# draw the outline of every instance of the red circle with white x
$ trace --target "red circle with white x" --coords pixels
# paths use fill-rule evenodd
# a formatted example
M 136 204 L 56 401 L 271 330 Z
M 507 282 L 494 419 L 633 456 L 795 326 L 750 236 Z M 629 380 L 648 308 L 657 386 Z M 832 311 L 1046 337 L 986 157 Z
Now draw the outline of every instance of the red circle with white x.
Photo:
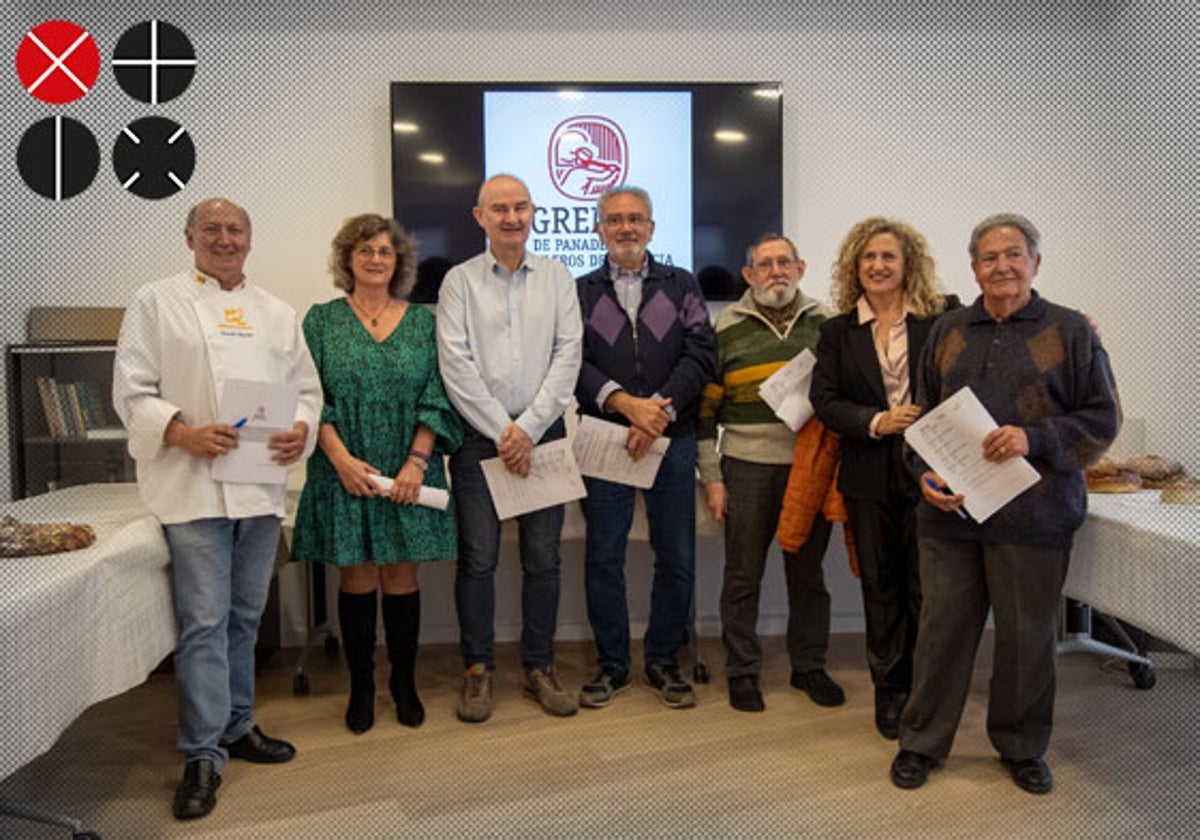
M 100 65 L 100 55 L 95 41 L 85 29 L 70 21 L 54 20 L 41 23 L 28 32 L 17 49 L 16 68 L 22 85 L 37 99 L 52 104 L 65 104 L 79 99 L 89 91 L 98 77 Z

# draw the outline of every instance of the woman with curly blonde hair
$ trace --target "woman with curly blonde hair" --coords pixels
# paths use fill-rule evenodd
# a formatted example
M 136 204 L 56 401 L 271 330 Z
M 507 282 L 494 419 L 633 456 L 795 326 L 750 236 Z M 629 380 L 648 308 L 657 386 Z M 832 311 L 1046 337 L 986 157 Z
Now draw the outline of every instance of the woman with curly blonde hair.
M 920 495 L 902 460 L 903 432 L 920 414 L 915 402 L 916 371 L 924 342 L 935 319 L 945 309 L 959 306 L 957 298 L 940 293 L 925 238 L 906 223 L 875 216 L 855 224 L 846 236 L 833 269 L 833 300 L 839 315 L 822 324 L 810 400 L 822 422 L 842 436 L 842 459 L 837 483 L 847 507 L 850 527 L 857 551 L 864 604 L 868 661 L 875 689 L 875 724 L 884 738 L 897 739 L 900 715 L 909 692 L 920 599 L 914 509 Z

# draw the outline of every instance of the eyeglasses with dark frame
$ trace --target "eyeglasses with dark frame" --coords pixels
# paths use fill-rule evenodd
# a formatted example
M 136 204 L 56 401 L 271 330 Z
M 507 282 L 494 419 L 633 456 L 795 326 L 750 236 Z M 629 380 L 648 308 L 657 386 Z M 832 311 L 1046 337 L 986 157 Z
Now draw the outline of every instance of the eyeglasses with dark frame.
M 765 258 L 752 264 L 752 268 L 757 271 L 770 271 L 773 266 L 778 267 L 781 271 L 786 271 L 797 265 L 798 261 L 792 257 L 786 257 L 769 258 Z
M 362 245 L 355 248 L 353 252 L 356 257 L 368 260 L 376 256 L 385 261 L 396 258 L 398 255 L 396 251 L 390 247 L 385 246 L 379 248 L 375 248 L 366 245 Z

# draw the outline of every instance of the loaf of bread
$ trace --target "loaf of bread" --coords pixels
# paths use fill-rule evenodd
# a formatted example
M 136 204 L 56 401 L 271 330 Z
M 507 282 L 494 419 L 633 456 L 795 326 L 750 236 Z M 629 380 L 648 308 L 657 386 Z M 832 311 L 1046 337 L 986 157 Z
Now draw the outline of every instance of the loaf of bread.
M 1099 493 L 1123 493 L 1134 492 L 1142 488 L 1142 481 L 1139 475 L 1131 470 L 1123 469 L 1106 475 L 1086 476 L 1086 485 L 1088 492 Z
M 1118 493 L 1133 492 L 1142 488 L 1142 482 L 1138 473 L 1127 467 L 1124 462 L 1106 455 L 1085 470 L 1086 487 L 1089 492 L 1102 493 Z
M 16 557 L 44 555 L 76 550 L 90 546 L 96 539 L 93 529 L 85 524 L 59 523 L 23 523 L 9 515 L 0 520 L 0 557 Z
M 1188 477 L 1179 477 L 1165 484 L 1160 493 L 1160 500 L 1167 504 L 1176 504 L 1195 505 L 1200 504 L 1200 480 Z
M 1137 472 L 1141 478 L 1144 487 L 1158 488 L 1162 487 L 1171 480 L 1184 474 L 1184 468 L 1180 462 L 1155 455 L 1147 454 L 1128 459 L 1125 463 L 1126 467 Z

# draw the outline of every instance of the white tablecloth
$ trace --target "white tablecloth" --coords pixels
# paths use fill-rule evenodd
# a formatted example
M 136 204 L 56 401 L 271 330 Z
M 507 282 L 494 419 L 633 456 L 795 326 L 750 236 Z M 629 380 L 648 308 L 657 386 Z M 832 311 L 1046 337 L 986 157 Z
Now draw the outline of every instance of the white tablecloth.
M 1157 489 L 1127 494 L 1090 494 L 1088 519 L 1077 533 L 1064 593 L 1143 629 L 1194 654 L 1200 655 L 1200 506 L 1161 504 Z
M 159 523 L 144 507 L 133 484 L 100 484 L 75 487 L 0 506 L 0 515 L 11 514 L 24 521 L 67 521 L 92 525 L 98 540 L 86 550 L 29 558 L 0 558 L 0 779 L 51 747 L 63 730 L 88 706 L 139 685 L 175 646 L 175 626 L 168 566 L 168 548 Z

